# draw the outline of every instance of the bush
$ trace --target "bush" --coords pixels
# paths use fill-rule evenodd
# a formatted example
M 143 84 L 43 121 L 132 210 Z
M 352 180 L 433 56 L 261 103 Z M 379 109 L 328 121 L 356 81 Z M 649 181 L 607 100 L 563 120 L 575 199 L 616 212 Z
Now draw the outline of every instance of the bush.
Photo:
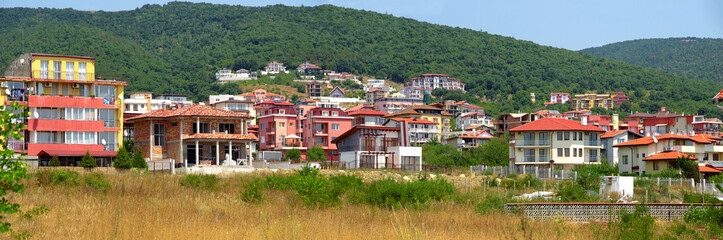
M 307 152 L 307 161 L 311 162 L 312 161 L 321 162 L 325 162 L 326 160 L 326 154 L 322 147 L 318 146 L 312 146 Z
M 615 174 L 618 172 L 618 168 L 617 164 L 613 165 L 608 164 L 607 161 L 603 161 L 599 164 L 585 164 L 581 165 L 573 170 L 578 174 L 576 182 L 585 190 L 595 190 L 599 189 L 599 183 L 602 176 L 606 176 Z
M 248 183 L 247 182 L 246 188 L 242 193 L 241 197 L 243 201 L 248 202 L 257 202 L 263 199 L 263 194 L 260 193 L 260 189 L 263 185 L 260 179 L 255 179 L 255 180 Z
M 359 200 L 369 204 L 381 207 L 411 207 L 416 208 L 425 205 L 433 200 L 440 200 L 453 194 L 456 192 L 455 187 L 441 178 L 433 180 L 421 179 L 422 180 L 411 182 L 397 182 L 391 179 L 375 181 L 362 189 L 362 194 Z
M 723 203 L 723 201 L 721 201 L 714 197 L 714 196 L 710 194 L 706 194 L 704 195 L 699 193 L 691 192 L 687 192 L 687 191 L 682 193 L 683 195 L 683 203 L 703 203 L 703 200 L 705 200 L 705 203 Z
M 95 190 L 104 191 L 108 189 L 110 189 L 111 185 L 104 175 L 99 173 L 91 173 L 93 174 L 86 175 L 83 180 L 84 184 L 88 187 Z
M 134 168 L 143 169 L 147 169 L 148 167 L 147 163 L 143 157 L 143 156 L 140 149 L 138 149 L 138 151 L 134 154 L 131 162 L 131 166 Z
M 49 165 L 53 167 L 57 167 L 60 166 L 60 162 L 58 157 L 59 156 L 55 155 L 51 157 L 50 163 Z
M 215 190 L 218 186 L 218 179 L 215 175 L 199 174 L 187 174 L 181 179 L 180 184 L 183 186 L 196 189 Z
M 653 239 L 654 236 L 653 229 L 655 222 L 653 218 L 647 214 L 648 210 L 647 206 L 643 205 L 636 205 L 635 211 L 629 214 L 625 209 L 621 210 L 620 220 L 617 222 L 611 223 L 611 229 L 613 229 L 613 239 L 630 239 L 634 240 L 643 239 Z
M 300 161 L 301 157 L 301 153 L 299 149 L 291 149 L 287 151 L 286 150 L 285 157 L 286 159 L 293 162 L 297 163 Z
M 330 181 L 319 174 L 319 170 L 306 166 L 299 172 L 299 175 L 293 184 L 298 196 L 306 206 L 313 207 L 322 207 L 334 205 L 339 202 L 342 191 L 333 187 L 335 187 Z
M 78 172 L 73 171 L 69 170 L 60 170 L 56 169 L 54 170 L 44 170 L 36 172 L 36 176 L 40 185 L 77 185 L 79 176 Z
M 81 163 L 80 161 L 80 166 L 85 168 L 87 169 L 91 169 L 97 167 L 97 164 L 95 159 L 90 155 L 89 151 L 86 151 L 86 153 L 82 158 Z
M 266 177 L 263 183 L 263 185 L 267 188 L 277 190 L 285 190 L 292 189 L 293 187 L 294 182 L 297 176 L 298 175 L 287 176 L 289 175 L 278 175 L 274 173 L 273 175 L 267 176 Z
M 557 195 L 560 199 L 561 202 L 585 202 L 596 201 L 597 197 L 589 195 L 583 187 L 578 184 L 572 182 L 570 183 L 566 183 L 561 186 L 557 193 Z
M 502 210 L 509 199 L 499 194 L 490 194 L 483 200 L 477 205 L 475 207 L 475 211 L 480 214 L 486 214 L 494 211 L 498 211 Z

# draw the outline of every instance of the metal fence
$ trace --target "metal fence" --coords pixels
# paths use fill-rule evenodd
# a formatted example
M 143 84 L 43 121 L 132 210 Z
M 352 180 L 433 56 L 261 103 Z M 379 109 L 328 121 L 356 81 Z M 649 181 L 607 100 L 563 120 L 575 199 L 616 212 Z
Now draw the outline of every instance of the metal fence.
M 501 177 L 505 177 L 511 174 L 526 174 L 535 176 L 536 178 L 545 179 L 566 179 L 577 180 L 577 172 L 572 171 L 560 170 L 556 170 L 548 168 L 541 167 L 537 165 L 523 166 L 500 166 L 492 167 L 484 165 L 480 165 L 478 166 L 470 166 L 470 174 L 474 173 L 477 174 L 493 174 L 497 175 Z
M 172 174 L 176 171 L 174 171 L 175 166 L 174 161 L 169 160 L 167 161 L 153 161 L 147 162 L 148 166 L 148 171 L 154 173 L 167 173 Z

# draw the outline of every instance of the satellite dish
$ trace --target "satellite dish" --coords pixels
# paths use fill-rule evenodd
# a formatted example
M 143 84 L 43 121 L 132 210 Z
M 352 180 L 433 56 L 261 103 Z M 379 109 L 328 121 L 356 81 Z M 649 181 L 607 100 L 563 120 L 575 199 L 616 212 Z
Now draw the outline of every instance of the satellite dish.
M 6 95 L 10 95 L 11 93 L 11 91 L 8 87 L 5 91 Z
M 120 95 L 119 98 L 119 99 L 123 100 L 124 99 L 124 95 Z
M 33 116 L 36 120 L 37 119 L 39 118 L 39 113 L 36 111 L 38 110 L 34 111 Z
M 32 87 L 30 87 L 29 90 L 30 92 L 34 92 L 34 88 Z
M 128 130 L 127 129 L 123 131 L 124 136 L 128 136 L 129 134 L 128 135 Z
M 106 143 L 107 143 L 105 139 L 102 139 L 101 141 L 102 145 L 106 145 Z
M 25 62 L 25 59 L 22 58 L 18 61 L 22 64 Z

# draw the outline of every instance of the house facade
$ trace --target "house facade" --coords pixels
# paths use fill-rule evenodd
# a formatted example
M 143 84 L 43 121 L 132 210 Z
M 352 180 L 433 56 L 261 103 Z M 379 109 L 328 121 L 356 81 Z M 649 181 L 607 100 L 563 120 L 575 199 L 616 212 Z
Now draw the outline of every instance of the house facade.
M 277 94 L 267 92 L 266 90 L 262 89 L 257 89 L 249 93 L 245 93 L 237 95 L 237 96 L 241 98 L 238 100 L 249 101 L 256 103 L 260 103 L 266 101 L 283 101 L 285 100 L 285 96 Z M 218 101 L 224 100 L 228 100 L 229 99 L 225 99 L 219 98 Z M 211 103 L 215 102 L 215 99 L 214 101 L 210 101 Z M 223 95 L 218 95 L 221 96 L 225 96 Z
M 317 72 L 321 70 L 321 68 L 315 65 L 308 62 L 306 62 L 301 64 L 300 64 L 298 68 L 297 67 L 297 72 L 308 74 L 310 74 L 314 72 Z
M 330 108 L 318 107 L 309 110 L 301 120 L 304 130 L 302 139 L 304 146 L 310 149 L 314 146 L 319 146 L 325 151 L 327 161 L 331 161 L 333 163 L 339 160 L 339 155 L 336 144 L 332 144 L 332 141 L 345 132 L 352 128 L 353 117 L 350 116 L 345 112 L 338 108 Z
M 312 81 L 312 82 L 307 83 L 306 87 L 306 91 L 308 95 L 308 97 L 312 98 L 315 97 L 321 97 L 323 92 L 323 84 L 320 82 L 316 81 Z
M 494 127 L 494 119 L 489 115 L 483 113 L 473 112 L 467 113 L 461 113 L 455 118 L 456 124 L 456 128 L 461 129 L 466 129 L 472 126 L 478 126 L 480 125 L 488 127 Z
M 181 108 L 165 110 L 155 110 L 126 120 L 135 125 L 134 145 L 142 150 L 143 157 L 151 161 L 170 159 L 174 160 L 177 165 L 185 166 L 198 165 L 239 165 L 240 161 L 249 164 L 253 161 L 252 154 L 256 148 L 257 137 L 248 133 L 247 126 L 254 119 L 247 114 L 223 110 L 201 105 L 192 105 Z
M 410 147 L 401 142 L 399 137 L 403 135 L 398 127 L 367 126 L 356 126 L 332 141 L 332 143 L 336 144 L 339 151 L 339 162 L 341 167 L 353 169 L 356 168 L 367 168 L 378 169 L 382 168 L 412 171 L 420 171 L 422 168 L 422 152 L 421 147 Z
M 445 139 L 445 144 L 455 147 L 459 149 L 470 148 L 474 148 L 478 147 L 494 137 L 490 132 L 484 131 L 473 131 L 473 133 L 467 133 L 460 135 L 453 136 Z
M 250 116 L 255 118 L 257 116 L 254 107 L 253 109 L 254 103 L 250 101 L 237 100 L 233 99 L 227 99 L 229 100 L 220 101 L 210 104 L 210 106 L 215 108 L 234 112 L 238 112 L 247 114 Z
M 228 69 L 224 68 L 220 70 L 215 74 L 215 75 L 218 82 L 223 83 L 239 81 L 243 81 L 257 79 L 257 77 L 256 72 L 249 72 L 248 70 L 244 69 L 240 69 L 234 72 Z
M 690 156 L 701 162 L 712 161 L 720 161 L 723 153 L 723 146 L 719 145 L 722 138 L 703 134 L 683 135 L 670 133 L 662 134 L 650 133 L 652 135 L 613 145 L 613 147 L 618 148 L 619 162 L 619 172 L 624 173 L 651 174 L 660 172 L 669 167 L 674 167 L 674 161 L 677 156 Z M 675 154 L 674 160 L 669 158 Z
M 400 112 L 406 109 L 411 107 L 420 105 L 424 105 L 423 99 L 406 98 L 402 98 L 384 97 L 378 99 L 374 101 L 374 106 L 375 110 L 389 114 Z
M 332 89 L 329 94 L 329 97 L 334 98 L 345 98 L 345 89 L 337 86 Z
M 560 103 L 568 103 L 566 102 L 570 101 L 570 94 L 568 93 L 560 92 L 556 92 L 554 93 L 550 93 L 550 97 L 549 102 L 544 103 L 547 105 L 550 105 Z
M 601 152 L 602 156 L 606 159 L 608 164 L 613 165 L 620 163 L 620 158 L 619 149 L 612 146 L 617 144 L 634 140 L 642 137 L 643 136 L 635 131 L 627 130 L 619 130 L 615 131 L 609 131 L 600 136 L 603 146 Z
M 52 156 L 58 156 L 63 165 L 78 165 L 83 155 L 87 152 L 94 156 L 99 165 L 109 166 L 111 161 L 123 139 L 123 118 L 124 110 L 123 99 L 125 82 L 95 79 L 95 59 L 91 57 L 25 53 L 13 60 L 0 79 L 0 88 L 5 88 L 0 93 L 0 99 L 6 106 L 13 101 L 26 106 L 30 117 L 17 119 L 27 125 L 21 133 L 24 139 L 7 139 L 8 147 L 16 153 L 27 153 L 27 163 L 34 166 L 40 165 L 47 166 Z
M 529 113 L 508 113 L 506 114 L 502 114 L 497 116 L 495 123 L 497 131 L 498 136 L 506 132 L 509 132 L 509 130 L 523 125 L 539 119 L 537 115 Z
M 391 118 L 383 125 L 387 127 L 399 128 L 402 133 L 399 140 L 406 146 L 415 146 L 426 143 L 434 139 L 440 143 L 441 130 L 437 127 L 439 123 L 423 119 L 409 118 Z
M 447 132 L 451 131 L 451 123 L 454 119 L 452 115 L 441 109 L 433 106 L 425 105 L 417 105 L 405 109 L 402 111 L 390 114 L 384 117 L 388 118 L 404 118 L 415 119 L 428 120 L 437 124 L 437 128 L 443 132 Z M 442 141 L 439 137 L 437 140 Z
M 288 73 L 285 66 L 281 63 L 274 61 L 272 62 L 267 64 L 266 68 L 265 66 L 265 71 L 262 71 L 262 75 L 274 74 L 278 74 L 284 72 L 284 73 Z
M 293 106 L 275 106 L 265 110 L 263 114 L 258 117 L 259 133 L 259 146 L 261 151 L 283 151 L 285 147 L 301 147 L 300 143 L 295 146 L 288 145 L 287 137 L 292 135 L 292 138 L 299 138 L 299 123 L 297 113 Z M 304 151 L 307 149 L 299 149 Z
M 612 110 L 614 105 L 612 99 L 609 94 L 598 94 L 590 93 L 588 94 L 576 94 L 573 100 L 573 105 L 576 111 L 585 110 L 589 110 L 596 107 L 603 108 L 607 110 Z
M 352 125 L 355 126 L 379 126 L 383 125 L 387 120 L 383 117 L 387 115 L 382 112 L 376 111 L 372 109 L 367 109 L 363 108 L 361 109 L 347 111 L 348 115 L 354 118 Z
M 451 78 L 447 75 L 441 74 L 422 74 L 421 76 L 410 79 L 411 80 L 407 82 L 407 86 L 420 91 L 422 95 L 425 94 L 431 94 L 432 90 L 439 88 L 450 90 L 459 90 L 464 91 L 464 84 L 459 79 Z
M 510 165 L 523 167 L 528 166 L 535 166 L 545 168 L 556 167 L 560 167 L 567 170 L 582 164 L 599 164 L 601 159 L 600 154 L 602 147 L 602 143 L 599 137 L 606 131 L 594 126 L 588 125 L 585 118 L 582 122 L 559 118 L 543 118 L 514 128 L 510 130 L 514 140 L 510 145 Z

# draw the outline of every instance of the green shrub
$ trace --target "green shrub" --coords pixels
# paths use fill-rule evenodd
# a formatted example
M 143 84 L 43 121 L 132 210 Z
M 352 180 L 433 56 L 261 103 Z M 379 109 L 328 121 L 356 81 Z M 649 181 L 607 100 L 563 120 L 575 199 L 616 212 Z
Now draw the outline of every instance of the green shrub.
M 482 200 L 479 204 L 475 206 L 475 211 L 480 214 L 486 214 L 494 211 L 498 211 L 502 210 L 509 199 L 508 199 L 500 194 L 489 194 L 486 198 Z
M 286 152 L 284 157 L 288 160 L 293 162 L 297 163 L 300 161 L 301 157 L 301 153 L 299 149 L 294 148 L 287 151 Z
M 130 169 L 132 166 L 131 162 L 132 162 L 131 156 L 129 152 L 127 151 L 125 147 L 121 147 L 118 151 L 116 157 L 113 161 L 113 166 L 117 169 Z
M 588 194 L 584 188 L 578 184 L 574 182 L 568 182 L 570 183 L 565 183 L 558 189 L 557 195 L 560 199 L 561 202 L 585 202 L 596 201 L 597 197 Z
M 59 156 L 56 155 L 52 156 L 52 157 L 50 161 L 50 166 L 55 167 L 56 167 L 60 166 L 60 162 L 58 157 Z
M 245 189 L 242 193 L 242 200 L 246 202 L 257 202 L 263 199 L 263 194 L 261 194 L 260 189 L 263 185 L 259 178 L 254 180 L 250 182 L 248 182 Z
M 131 166 L 134 168 L 143 169 L 147 169 L 148 167 L 147 163 L 143 157 L 143 156 L 140 149 L 140 147 L 137 152 L 133 155 L 131 162 Z
M 181 179 L 180 184 L 183 186 L 196 189 L 215 190 L 218 186 L 218 179 L 215 175 L 199 174 L 187 174 Z
M 456 192 L 455 187 L 441 178 L 430 180 L 423 179 L 419 181 L 407 182 L 397 182 L 391 179 L 375 181 L 361 189 L 363 190 L 359 200 L 369 204 L 381 207 L 411 207 L 416 208 L 425 205 L 433 200 L 440 200 L 453 194 Z
M 643 205 L 636 205 L 635 212 L 629 213 L 624 209 L 621 210 L 620 221 L 611 223 L 611 228 L 613 231 L 613 239 L 629 239 L 634 240 L 653 239 L 655 235 L 654 236 L 653 230 L 655 223 L 654 219 L 647 214 L 648 210 L 647 206 Z
M 699 193 L 691 192 L 684 191 L 682 194 L 683 194 L 683 203 L 703 203 L 703 200 L 705 200 L 705 203 L 723 203 L 723 201 L 721 201 L 716 198 L 712 195 L 710 194 L 706 194 L 704 195 Z
M 46 170 L 38 171 L 36 174 L 39 184 L 44 185 L 77 185 L 79 176 L 78 172 L 73 171 L 69 170 L 63 170 L 56 169 L 52 170 Z
M 86 153 L 82 158 L 81 163 L 80 161 L 80 166 L 85 168 L 87 169 L 91 169 L 97 167 L 97 163 L 95 159 L 90 155 L 89 151 L 86 151 Z
M 84 184 L 88 187 L 95 190 L 104 191 L 111 188 L 111 185 L 104 175 L 99 173 L 93 173 L 85 176 L 83 179 Z
M 313 207 L 322 207 L 334 205 L 339 202 L 342 191 L 334 188 L 334 185 L 327 179 L 319 174 L 319 170 L 305 166 L 299 173 L 293 184 L 298 196 L 306 206 Z
M 274 175 L 266 176 L 264 181 L 263 184 L 266 188 L 277 190 L 284 190 L 293 189 L 293 185 L 295 180 L 298 175 L 282 175 L 272 174 Z
M 576 181 L 583 189 L 588 190 L 598 190 L 600 181 L 602 176 L 606 176 L 610 175 L 617 174 L 618 170 L 618 165 L 611 165 L 606 162 L 608 161 L 602 161 L 601 164 L 584 164 L 577 167 L 573 170 L 578 174 Z

